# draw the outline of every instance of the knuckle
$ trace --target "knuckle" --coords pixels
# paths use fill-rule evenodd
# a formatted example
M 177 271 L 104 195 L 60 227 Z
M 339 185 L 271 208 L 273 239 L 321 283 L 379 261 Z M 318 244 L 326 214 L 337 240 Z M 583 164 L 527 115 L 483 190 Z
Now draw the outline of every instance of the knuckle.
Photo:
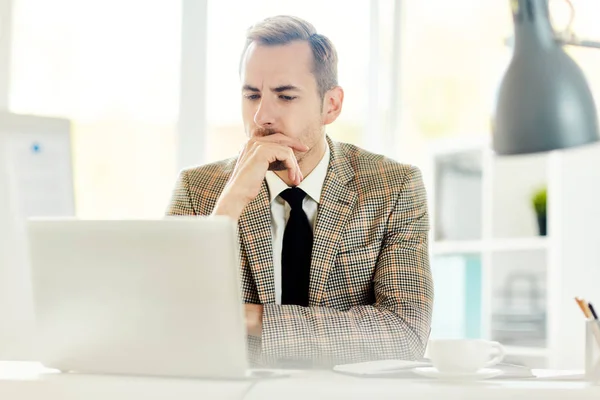
M 251 138 L 247 145 L 247 147 L 250 149 L 254 149 L 260 146 L 261 144 L 261 142 L 256 140 L 256 138 Z

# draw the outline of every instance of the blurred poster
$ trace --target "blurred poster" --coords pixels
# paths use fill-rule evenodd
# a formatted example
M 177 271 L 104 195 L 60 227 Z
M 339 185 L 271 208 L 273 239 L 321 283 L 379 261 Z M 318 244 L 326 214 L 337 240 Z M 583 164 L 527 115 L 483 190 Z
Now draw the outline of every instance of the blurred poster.
M 34 315 L 25 226 L 25 222 L 28 217 L 75 216 L 71 159 L 70 129 L 68 120 L 0 113 L 0 360 L 35 360 L 35 351 L 33 338 L 34 322 Z
M 19 215 L 24 218 L 33 217 L 58 217 L 74 215 L 74 204 L 69 133 L 57 134 L 47 134 L 41 133 L 18 133 L 9 135 L 7 144 L 10 185 L 15 194 Z

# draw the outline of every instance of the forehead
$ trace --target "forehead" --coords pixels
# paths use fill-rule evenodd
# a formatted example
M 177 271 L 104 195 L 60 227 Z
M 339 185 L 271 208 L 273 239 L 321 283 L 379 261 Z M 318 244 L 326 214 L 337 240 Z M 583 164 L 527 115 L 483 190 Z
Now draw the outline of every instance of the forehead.
M 270 85 L 273 84 L 299 84 L 307 85 L 310 81 L 315 82 L 312 72 L 313 62 L 313 57 L 311 49 L 308 43 L 304 41 L 297 41 L 283 45 L 260 45 L 255 42 L 250 44 L 247 50 L 242 63 L 241 73 L 242 83 L 259 85 L 266 82 Z

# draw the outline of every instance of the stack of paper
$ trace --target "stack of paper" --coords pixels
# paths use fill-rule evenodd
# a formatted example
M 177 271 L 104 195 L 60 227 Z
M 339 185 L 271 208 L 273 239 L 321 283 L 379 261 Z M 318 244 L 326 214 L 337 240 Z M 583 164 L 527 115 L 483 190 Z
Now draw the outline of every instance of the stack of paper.
M 360 363 L 337 365 L 332 369 L 336 372 L 365 377 L 408 377 L 413 378 L 418 376 L 411 371 L 416 368 L 425 367 L 431 367 L 432 363 L 426 359 L 416 361 L 394 360 L 385 360 L 364 362 Z M 494 379 L 534 378 L 535 376 L 530 368 L 518 365 L 503 363 L 499 363 L 492 368 L 501 370 L 505 373 Z

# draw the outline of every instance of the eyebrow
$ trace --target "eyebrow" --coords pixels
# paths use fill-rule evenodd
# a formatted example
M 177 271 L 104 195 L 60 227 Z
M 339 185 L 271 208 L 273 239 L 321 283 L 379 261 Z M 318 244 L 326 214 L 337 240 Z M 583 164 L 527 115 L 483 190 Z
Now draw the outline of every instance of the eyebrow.
M 299 91 L 301 90 L 297 87 L 293 85 L 284 85 L 269 89 L 273 92 L 278 93 L 289 91 Z M 256 92 L 260 92 L 261 91 L 257 88 L 247 84 L 243 86 L 243 90 L 245 91 Z

